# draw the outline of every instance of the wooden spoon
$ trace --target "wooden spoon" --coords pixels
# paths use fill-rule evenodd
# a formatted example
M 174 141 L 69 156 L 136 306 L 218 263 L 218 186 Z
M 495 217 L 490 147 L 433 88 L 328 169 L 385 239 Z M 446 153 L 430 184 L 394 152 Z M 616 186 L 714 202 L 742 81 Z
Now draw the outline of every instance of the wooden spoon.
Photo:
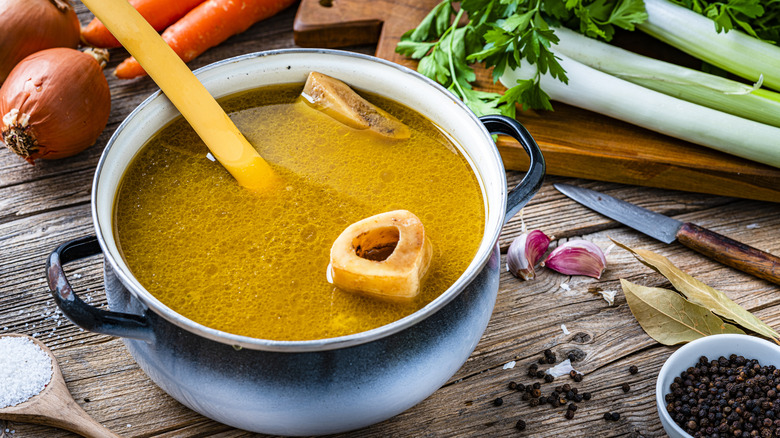
M 276 179 L 271 168 L 240 132 L 224 111 L 186 65 L 144 18 L 125 0 L 84 0 L 83 2 L 139 63 L 186 119 L 208 147 L 214 156 L 236 179 L 242 186 L 256 190 L 262 190 L 272 186 Z
M 88 437 L 120 437 L 89 416 L 74 400 L 67 387 L 56 359 L 52 352 L 41 342 L 34 338 L 25 335 L 15 334 L 2 334 L 0 337 L 21 337 L 28 338 L 41 348 L 51 358 L 52 370 L 52 380 L 40 393 L 17 405 L 0 409 L 0 419 L 38 424 L 57 427 Z

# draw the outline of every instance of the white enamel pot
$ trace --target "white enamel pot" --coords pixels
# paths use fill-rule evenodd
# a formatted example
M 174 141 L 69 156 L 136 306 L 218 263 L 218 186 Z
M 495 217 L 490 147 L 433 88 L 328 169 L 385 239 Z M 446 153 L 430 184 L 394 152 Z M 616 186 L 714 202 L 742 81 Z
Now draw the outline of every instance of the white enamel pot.
M 425 399 L 456 373 L 476 346 L 487 325 L 495 303 L 499 281 L 498 235 L 506 221 L 524 206 L 541 185 L 545 168 L 540 150 L 528 132 L 518 122 L 501 116 L 476 117 L 465 105 L 438 84 L 408 68 L 370 56 L 331 50 L 293 49 L 250 54 L 222 61 L 197 70 L 196 75 L 216 98 L 267 85 L 303 82 L 310 71 L 318 71 L 345 81 L 352 86 L 390 98 L 417 110 L 451 135 L 470 164 L 482 188 L 486 217 L 484 235 L 474 259 L 459 279 L 439 297 L 420 310 L 400 320 L 366 332 L 336 338 L 308 341 L 273 341 L 235 335 L 205 327 L 178 314 L 155 298 L 136 280 L 120 254 L 115 238 L 113 208 L 120 180 L 131 160 L 153 134 L 179 115 L 164 95 L 156 92 L 129 115 L 112 136 L 97 166 L 92 193 L 92 212 L 96 233 L 61 245 L 48 257 L 47 275 L 52 294 L 65 315 L 85 330 L 122 337 L 130 353 L 149 377 L 166 392 L 186 406 L 214 420 L 249 431 L 286 435 L 320 435 L 356 429 L 388 419 Z M 81 301 L 69 285 L 62 266 L 71 261 L 102 253 L 104 257 L 105 287 L 110 311 L 95 308 Z M 490 133 L 508 134 L 518 139 L 530 157 L 530 167 L 521 183 L 508 193 L 504 166 Z

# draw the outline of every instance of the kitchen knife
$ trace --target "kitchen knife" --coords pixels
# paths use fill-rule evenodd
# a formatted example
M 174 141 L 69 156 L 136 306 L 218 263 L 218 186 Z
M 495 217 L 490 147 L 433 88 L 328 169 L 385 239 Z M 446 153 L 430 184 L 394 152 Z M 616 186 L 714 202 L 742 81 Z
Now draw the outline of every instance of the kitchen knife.
M 668 244 L 676 240 L 687 247 L 724 264 L 780 285 L 780 258 L 731 239 L 691 223 L 680 221 L 595 191 L 566 184 L 553 184 L 556 189 L 570 198 L 608 217 Z

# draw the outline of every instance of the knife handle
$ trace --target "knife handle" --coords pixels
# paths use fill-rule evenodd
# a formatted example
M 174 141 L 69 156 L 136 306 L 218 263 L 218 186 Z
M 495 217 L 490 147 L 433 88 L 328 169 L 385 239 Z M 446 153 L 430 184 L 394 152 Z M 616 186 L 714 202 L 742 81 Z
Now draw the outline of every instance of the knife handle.
M 679 242 L 685 246 L 724 264 L 776 284 L 780 284 L 780 258 L 696 225 L 691 223 L 684 223 L 676 235 Z

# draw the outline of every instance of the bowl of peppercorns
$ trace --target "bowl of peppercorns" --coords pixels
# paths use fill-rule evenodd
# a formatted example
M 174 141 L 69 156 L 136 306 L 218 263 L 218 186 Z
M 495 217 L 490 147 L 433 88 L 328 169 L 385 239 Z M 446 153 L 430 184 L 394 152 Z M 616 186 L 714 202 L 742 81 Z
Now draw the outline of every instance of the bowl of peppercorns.
M 668 358 L 659 372 L 656 388 L 657 409 L 664 429 L 671 438 L 726 437 L 780 437 L 780 350 L 780 346 L 755 336 L 732 334 L 705 336 L 681 347 Z

